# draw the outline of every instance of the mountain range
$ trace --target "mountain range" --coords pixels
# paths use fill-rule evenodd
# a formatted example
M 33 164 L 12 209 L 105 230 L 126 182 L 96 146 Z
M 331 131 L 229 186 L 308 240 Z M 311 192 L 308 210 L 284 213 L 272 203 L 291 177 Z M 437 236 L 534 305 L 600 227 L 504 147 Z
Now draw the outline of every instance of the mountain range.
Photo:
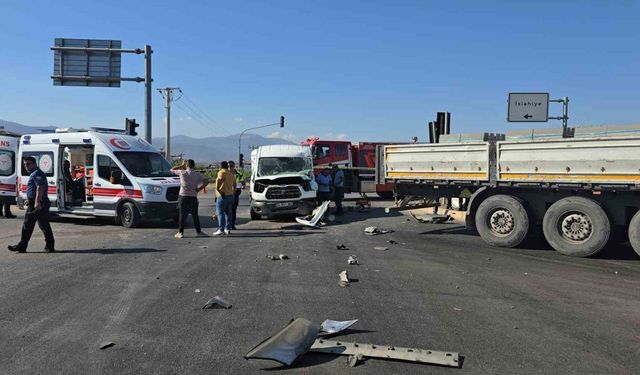
M 237 160 L 238 156 L 238 140 L 239 134 L 222 137 L 215 137 L 195 138 L 183 135 L 171 136 L 171 155 L 183 154 L 184 158 L 194 159 L 197 163 L 205 163 L 218 162 L 224 160 Z M 244 155 L 246 161 L 250 160 L 251 147 L 278 144 L 295 144 L 291 142 L 280 138 L 268 138 L 256 134 L 246 133 L 242 137 L 242 146 L 241 151 Z M 4 120 L 0 120 L 0 128 L 4 127 L 5 130 L 21 134 L 31 134 L 38 133 L 42 130 L 49 131 L 53 131 L 57 127 L 45 126 L 30 126 Z M 165 147 L 165 137 L 153 138 L 152 143 L 159 149 Z

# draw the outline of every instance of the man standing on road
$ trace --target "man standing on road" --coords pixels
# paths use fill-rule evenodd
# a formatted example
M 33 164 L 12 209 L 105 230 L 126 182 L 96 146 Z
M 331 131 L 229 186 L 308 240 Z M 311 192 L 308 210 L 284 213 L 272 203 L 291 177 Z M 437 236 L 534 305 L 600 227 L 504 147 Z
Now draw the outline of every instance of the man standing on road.
M 316 176 L 316 182 L 318 183 L 317 200 L 317 204 L 320 205 L 324 202 L 330 200 L 331 184 L 332 180 L 329 172 L 329 168 L 325 167 L 321 173 Z
M 226 235 L 230 234 L 231 223 L 230 222 L 232 206 L 235 198 L 234 196 L 235 190 L 235 177 L 229 170 L 229 165 L 227 161 L 223 161 L 221 164 L 221 168 L 217 175 L 216 184 L 216 212 L 219 228 L 213 235 L 216 236 L 226 234 Z
M 343 211 L 342 202 L 344 198 L 344 173 L 338 166 L 334 164 L 332 170 L 333 168 L 333 180 L 334 194 L 333 198 L 336 206 L 336 215 L 341 216 L 343 215 Z
M 45 237 L 45 243 L 44 252 L 55 252 L 55 241 L 49 221 L 49 214 L 50 202 L 47 195 L 48 187 L 47 177 L 36 165 L 35 157 L 28 156 L 23 159 L 23 164 L 25 168 L 30 174 L 27 186 L 27 209 L 24 218 L 20 242 L 16 245 L 9 245 L 8 250 L 16 252 L 25 253 L 36 223 L 37 222 Z
M 243 169 L 237 170 L 235 168 L 235 161 L 229 161 L 229 172 L 233 175 L 235 179 L 234 194 L 234 201 L 232 205 L 230 221 L 230 230 L 236 230 L 236 215 L 240 197 L 242 191 L 243 175 Z
M 198 236 L 206 236 L 201 230 L 198 213 L 198 204 L 197 193 L 205 188 L 208 181 L 204 178 L 202 174 L 194 170 L 195 164 L 194 160 L 189 159 L 180 166 L 172 168 L 171 172 L 179 176 L 181 185 L 179 193 L 178 205 L 179 209 L 179 230 L 174 237 L 179 238 L 183 238 L 184 227 L 184 223 L 190 213 L 193 219 L 195 229 Z

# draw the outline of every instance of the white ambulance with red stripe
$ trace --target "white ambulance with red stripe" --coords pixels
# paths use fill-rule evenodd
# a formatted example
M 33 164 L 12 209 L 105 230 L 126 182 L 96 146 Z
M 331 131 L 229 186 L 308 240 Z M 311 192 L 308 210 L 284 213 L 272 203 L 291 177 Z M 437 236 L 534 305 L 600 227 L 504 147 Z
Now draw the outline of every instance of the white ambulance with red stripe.
M 0 205 L 8 203 L 11 204 L 15 204 L 17 179 L 16 162 L 16 158 L 18 150 L 20 135 L 11 132 L 0 130 Z
M 59 129 L 54 133 L 23 135 L 20 140 L 19 161 L 28 156 L 34 157 L 39 168 L 46 174 L 49 186 L 48 195 L 51 202 L 51 211 L 66 215 L 114 217 L 116 221 L 126 227 L 137 227 L 143 219 L 177 219 L 177 203 L 180 185 L 179 178 L 170 172 L 171 165 L 153 146 L 144 140 L 115 129 L 93 128 L 90 129 Z M 26 200 L 26 193 L 29 174 L 23 167 L 18 170 L 19 206 Z

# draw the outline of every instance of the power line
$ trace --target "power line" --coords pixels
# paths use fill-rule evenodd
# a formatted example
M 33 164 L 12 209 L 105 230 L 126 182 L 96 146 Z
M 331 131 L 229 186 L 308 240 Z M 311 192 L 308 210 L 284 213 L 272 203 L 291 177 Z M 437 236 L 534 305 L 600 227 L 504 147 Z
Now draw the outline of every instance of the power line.
M 218 123 L 212 118 L 204 111 L 193 101 L 188 97 L 183 94 L 183 97 L 186 102 L 184 104 L 191 108 L 191 107 L 204 118 L 213 124 L 214 124 Z M 227 135 L 231 135 L 231 133 L 225 129 L 225 128 L 220 125 L 216 125 L 218 127 L 224 131 Z

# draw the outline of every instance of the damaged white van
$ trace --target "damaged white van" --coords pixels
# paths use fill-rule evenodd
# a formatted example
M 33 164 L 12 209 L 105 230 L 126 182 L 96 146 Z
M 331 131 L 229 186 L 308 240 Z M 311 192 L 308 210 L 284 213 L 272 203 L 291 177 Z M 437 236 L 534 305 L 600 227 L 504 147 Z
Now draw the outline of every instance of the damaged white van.
M 115 129 L 92 128 L 87 130 L 83 129 L 59 129 L 54 133 L 23 135 L 20 140 L 19 161 L 28 156 L 34 157 L 37 164 L 47 177 L 48 183 L 48 195 L 51 202 L 51 211 L 66 215 L 114 217 L 115 221 L 126 227 L 137 227 L 143 219 L 177 219 L 177 203 L 180 184 L 179 178 L 170 172 L 171 165 L 153 146 L 144 140 Z M 29 175 L 23 166 L 18 175 L 18 204 L 21 208 L 25 200 Z
M 312 154 L 309 146 L 285 145 L 269 145 L 260 147 L 252 151 L 251 158 L 251 169 L 250 192 L 251 201 L 250 210 L 251 219 L 255 220 L 264 217 L 269 218 L 280 215 L 309 215 L 316 205 L 316 193 L 318 187 L 313 174 Z

